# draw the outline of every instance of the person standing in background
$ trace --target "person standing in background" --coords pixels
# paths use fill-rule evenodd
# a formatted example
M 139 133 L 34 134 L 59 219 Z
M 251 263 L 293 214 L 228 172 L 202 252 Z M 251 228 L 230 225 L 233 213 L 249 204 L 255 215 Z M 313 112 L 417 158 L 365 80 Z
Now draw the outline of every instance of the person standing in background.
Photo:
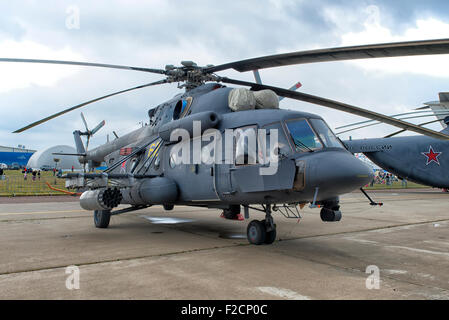
M 402 180 L 402 188 L 407 188 L 407 181 L 404 177 Z

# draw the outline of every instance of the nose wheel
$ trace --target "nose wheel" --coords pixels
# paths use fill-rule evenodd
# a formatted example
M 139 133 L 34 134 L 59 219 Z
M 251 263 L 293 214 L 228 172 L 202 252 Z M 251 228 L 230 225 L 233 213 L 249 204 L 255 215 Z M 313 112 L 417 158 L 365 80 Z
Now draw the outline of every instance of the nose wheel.
M 268 204 L 265 208 L 266 216 L 264 220 L 254 220 L 249 223 L 247 229 L 247 237 L 248 241 L 252 244 L 258 245 L 265 244 L 271 244 L 275 241 L 276 237 L 276 224 L 274 224 L 273 219 L 271 215 L 271 208 Z

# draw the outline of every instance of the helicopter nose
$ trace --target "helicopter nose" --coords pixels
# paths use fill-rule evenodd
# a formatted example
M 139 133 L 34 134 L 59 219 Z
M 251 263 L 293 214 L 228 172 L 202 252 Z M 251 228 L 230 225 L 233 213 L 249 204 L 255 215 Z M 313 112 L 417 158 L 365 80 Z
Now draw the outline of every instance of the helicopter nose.
M 372 170 L 368 165 L 356 158 L 348 152 L 343 150 L 341 151 L 328 151 L 314 154 L 312 159 L 308 160 L 306 178 L 309 177 L 309 186 L 318 187 L 324 192 L 324 191 L 341 194 L 347 193 L 362 187 L 370 182 L 374 176 Z

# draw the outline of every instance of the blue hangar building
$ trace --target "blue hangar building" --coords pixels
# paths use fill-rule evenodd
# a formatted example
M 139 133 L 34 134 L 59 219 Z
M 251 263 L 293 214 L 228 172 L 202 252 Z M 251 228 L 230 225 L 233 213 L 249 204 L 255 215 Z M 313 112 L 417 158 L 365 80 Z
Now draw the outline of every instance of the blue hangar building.
M 36 151 L 37 150 L 24 149 L 26 148 L 20 147 L 12 147 L 0 146 L 0 163 L 3 163 L 9 166 L 10 166 L 14 163 L 18 163 L 21 166 L 26 166 L 29 159 Z

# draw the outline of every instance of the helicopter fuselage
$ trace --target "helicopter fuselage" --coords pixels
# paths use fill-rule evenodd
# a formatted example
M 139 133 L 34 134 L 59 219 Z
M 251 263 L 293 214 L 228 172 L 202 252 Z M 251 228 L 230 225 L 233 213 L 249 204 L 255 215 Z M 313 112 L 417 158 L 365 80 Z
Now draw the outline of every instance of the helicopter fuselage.
M 228 96 L 231 89 L 217 84 L 208 84 L 179 95 L 151 111 L 150 124 L 88 152 L 86 158 L 97 163 L 105 161 L 109 167 L 127 157 L 129 158 L 108 173 L 143 174 L 175 182 L 176 191 L 171 199 L 162 194 L 160 198 L 154 196 L 168 185 L 142 186 L 142 182 L 133 186 L 123 188 L 122 193 L 127 193 L 121 203 L 128 203 L 134 205 L 144 205 L 150 198 L 157 204 L 180 204 L 223 208 L 235 204 L 261 204 L 321 202 L 335 202 L 339 195 L 349 192 L 366 184 L 372 179 L 371 169 L 351 155 L 335 137 L 321 117 L 308 113 L 279 109 L 262 109 L 239 111 L 234 112 L 229 108 Z M 221 119 L 213 131 L 223 137 L 220 141 L 203 137 L 192 137 L 186 142 L 192 150 L 195 139 L 200 141 L 202 153 L 211 140 L 221 145 L 221 150 L 226 150 L 226 132 L 232 130 L 254 130 L 256 137 L 261 132 L 266 135 L 264 138 L 268 147 L 262 148 L 258 145 L 258 157 L 262 151 L 268 157 L 272 130 L 277 131 L 277 160 L 275 169 L 271 163 L 264 163 L 258 159 L 248 160 L 248 154 L 241 155 L 244 163 L 238 163 L 239 154 L 235 133 L 231 137 L 231 156 L 225 152 L 213 154 L 214 159 L 212 163 L 195 162 L 193 151 L 188 162 L 177 164 L 173 157 L 173 149 L 179 142 L 160 141 L 159 131 L 163 125 L 180 119 L 175 118 L 180 101 L 190 100 L 189 110 L 183 117 L 184 119 L 207 112 L 214 112 Z M 145 150 L 130 158 L 128 154 L 147 143 Z M 153 195 L 142 196 L 145 191 Z M 269 174 L 262 174 L 263 170 L 270 171 Z

